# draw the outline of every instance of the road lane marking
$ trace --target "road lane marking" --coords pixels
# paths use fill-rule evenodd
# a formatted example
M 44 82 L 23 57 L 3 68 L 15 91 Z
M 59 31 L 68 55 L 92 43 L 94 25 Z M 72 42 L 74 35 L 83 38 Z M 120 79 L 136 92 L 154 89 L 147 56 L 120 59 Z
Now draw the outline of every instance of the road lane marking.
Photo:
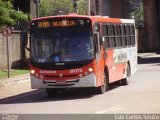
M 127 109 L 126 108 L 118 106 L 115 106 L 111 107 L 101 111 L 97 111 L 96 114 L 102 114 L 106 113 L 111 112 L 123 111 Z

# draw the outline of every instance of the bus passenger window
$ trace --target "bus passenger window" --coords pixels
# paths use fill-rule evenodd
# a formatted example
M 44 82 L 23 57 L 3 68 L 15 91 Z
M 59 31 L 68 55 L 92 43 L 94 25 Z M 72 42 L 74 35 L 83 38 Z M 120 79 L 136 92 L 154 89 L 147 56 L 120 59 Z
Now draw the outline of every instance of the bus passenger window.
M 135 44 L 135 34 L 134 25 L 131 25 L 130 29 L 131 33 L 131 45 L 134 46 Z
M 108 32 L 107 25 L 103 25 L 102 28 L 102 32 L 103 36 L 108 36 Z
M 109 38 L 107 37 L 102 38 L 104 39 L 104 47 L 105 49 L 109 49 Z
M 99 52 L 100 50 L 100 45 L 98 35 L 99 37 L 98 33 L 95 33 L 94 36 L 94 46 L 95 52 Z

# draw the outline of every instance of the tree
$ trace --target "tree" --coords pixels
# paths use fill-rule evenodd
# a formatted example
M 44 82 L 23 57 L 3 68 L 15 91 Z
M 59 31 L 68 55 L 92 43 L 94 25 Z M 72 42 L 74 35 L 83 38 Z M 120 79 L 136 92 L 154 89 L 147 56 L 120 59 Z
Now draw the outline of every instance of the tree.
M 83 15 L 87 14 L 87 0 L 79 0 L 78 3 L 78 14 L 82 14 Z
M 11 0 L 0 0 L 0 28 L 4 27 L 5 26 L 10 26 L 15 25 L 17 21 L 23 21 L 28 19 L 26 18 L 28 18 L 26 14 L 21 11 L 17 11 L 13 9 L 13 5 Z
M 67 14 L 72 13 L 74 9 L 73 6 L 73 1 L 71 0 L 42 0 L 40 4 L 39 11 L 40 9 L 40 15 L 41 17 L 53 15 Z M 86 0 L 79 0 L 77 3 L 78 13 L 81 14 L 86 14 L 87 9 L 86 6 Z
M 143 26 L 144 18 L 143 3 L 143 1 L 141 0 L 132 0 L 128 1 L 130 2 L 130 14 L 132 17 L 133 15 L 136 21 L 136 25 L 139 26 Z

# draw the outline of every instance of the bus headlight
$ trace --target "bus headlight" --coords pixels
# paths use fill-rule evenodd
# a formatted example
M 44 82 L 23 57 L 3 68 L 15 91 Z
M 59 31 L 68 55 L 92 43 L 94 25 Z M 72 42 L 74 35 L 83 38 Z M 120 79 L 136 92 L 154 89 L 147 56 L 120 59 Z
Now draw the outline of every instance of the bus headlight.
M 30 72 L 33 76 L 35 74 L 35 70 L 31 70 Z
M 89 68 L 89 70 L 88 68 L 89 72 L 93 72 L 93 68 Z

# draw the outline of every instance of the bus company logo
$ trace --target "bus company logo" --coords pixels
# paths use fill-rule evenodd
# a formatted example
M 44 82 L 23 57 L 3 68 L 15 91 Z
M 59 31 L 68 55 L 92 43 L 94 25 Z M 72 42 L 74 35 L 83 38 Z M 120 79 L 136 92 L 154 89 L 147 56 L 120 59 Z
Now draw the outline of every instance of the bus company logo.
M 118 56 L 116 57 L 118 57 L 118 61 L 122 61 L 121 62 L 125 61 L 127 57 L 126 53 L 122 52 L 120 52 Z
M 54 74 L 58 72 L 54 71 L 51 71 L 41 70 L 40 73 L 45 74 L 45 73 L 50 74 Z
M 83 70 L 81 69 L 73 69 L 68 72 L 70 73 L 82 73 Z
M 62 78 L 63 76 L 62 72 L 61 74 L 60 72 L 59 77 Z

